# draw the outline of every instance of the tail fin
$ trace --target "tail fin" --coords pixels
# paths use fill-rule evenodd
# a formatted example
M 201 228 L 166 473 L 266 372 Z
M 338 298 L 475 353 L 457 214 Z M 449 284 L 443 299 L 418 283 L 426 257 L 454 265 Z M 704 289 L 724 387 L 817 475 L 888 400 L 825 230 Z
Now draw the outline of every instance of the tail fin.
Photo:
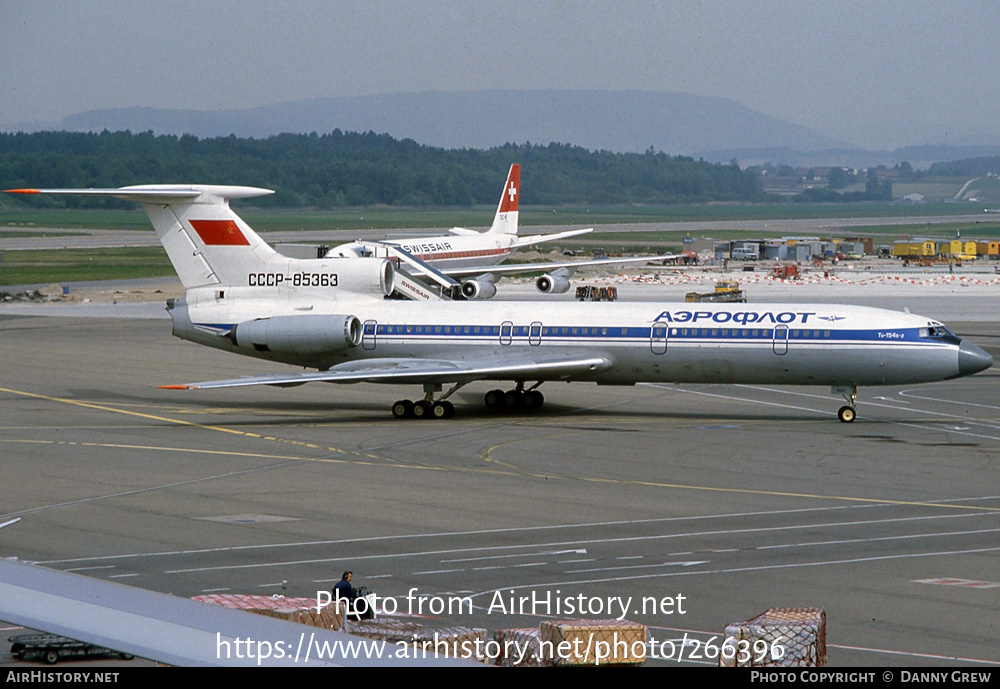
M 507 234 L 516 235 L 518 231 L 518 200 L 520 189 L 520 165 L 515 163 L 511 165 L 507 180 L 504 187 L 493 223 L 487 234 Z
M 35 194 L 74 194 L 110 196 L 139 202 L 146 212 L 184 287 L 188 288 L 220 284 L 237 286 L 247 284 L 249 276 L 277 253 L 239 217 L 229 208 L 229 199 L 254 197 L 271 194 L 271 190 L 249 187 L 206 185 L 144 185 L 112 189 L 28 189 L 8 190 L 12 193 Z

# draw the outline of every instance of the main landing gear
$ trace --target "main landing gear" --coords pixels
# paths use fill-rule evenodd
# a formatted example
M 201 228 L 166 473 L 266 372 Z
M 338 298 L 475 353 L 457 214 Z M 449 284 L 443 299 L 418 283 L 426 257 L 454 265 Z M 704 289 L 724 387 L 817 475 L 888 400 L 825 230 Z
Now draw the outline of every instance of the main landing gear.
M 394 418 L 447 419 L 454 415 L 455 406 L 446 399 L 468 383 L 463 382 L 455 385 L 444 394 L 435 399 L 434 395 L 442 390 L 440 384 L 424 384 L 425 398 L 417 401 L 405 400 L 396 401 L 391 408 Z M 544 396 L 537 388 L 542 384 L 541 380 L 525 391 L 523 381 L 519 381 L 514 389 L 505 392 L 497 388 L 486 393 L 485 402 L 488 409 L 502 411 L 537 411 L 544 405 Z
M 441 391 L 441 384 L 424 384 L 425 399 L 414 402 L 407 400 L 396 401 L 391 408 L 392 413 L 395 418 L 440 419 L 451 418 L 454 414 L 455 409 L 453 404 L 446 399 L 467 383 L 458 383 L 446 393 L 435 400 L 434 393 Z
M 841 422 L 846 423 L 852 423 L 856 417 L 856 404 L 857 386 L 852 384 L 848 393 L 847 388 L 834 389 L 840 392 L 849 403 L 849 405 L 842 406 L 838 411 L 838 417 Z
M 408 400 L 400 400 L 395 402 L 391 408 L 392 413 L 395 418 L 440 419 L 448 419 L 454 415 L 455 407 L 447 398 L 468 383 L 455 384 L 447 393 L 434 400 L 434 394 L 441 391 L 442 387 L 440 384 L 424 384 L 425 398 L 415 402 Z
M 408 400 L 399 400 L 392 405 L 392 413 L 395 418 L 435 418 L 439 419 L 450 418 L 454 415 L 454 405 L 447 400 L 431 401 L 426 399 L 415 402 Z
M 498 388 L 487 392 L 484 398 L 487 407 L 492 410 L 507 410 L 514 411 L 518 410 L 537 411 L 544 405 L 544 395 L 535 388 L 541 386 L 541 380 L 528 390 L 524 390 L 524 382 L 519 380 L 515 389 L 504 392 Z

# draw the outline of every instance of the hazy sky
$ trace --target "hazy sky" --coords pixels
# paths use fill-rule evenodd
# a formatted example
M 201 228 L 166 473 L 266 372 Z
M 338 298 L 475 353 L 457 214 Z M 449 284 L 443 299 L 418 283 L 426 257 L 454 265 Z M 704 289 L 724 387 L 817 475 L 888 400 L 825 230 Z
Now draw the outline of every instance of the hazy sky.
M 1000 50 L 1000 4 L 994 0 L 806 1 L 801 0 L 617 2 L 425 0 L 377 2 L 158 0 L 0 0 L 0 128 L 17 122 L 50 121 L 90 109 L 133 105 L 211 110 L 255 106 L 290 100 L 423 90 L 578 89 L 682 91 L 729 98 L 757 110 L 871 147 L 914 143 L 912 135 L 956 144 L 1000 139 L 1000 90 L 993 79 Z M 902 119 L 911 124 L 886 126 L 877 123 Z

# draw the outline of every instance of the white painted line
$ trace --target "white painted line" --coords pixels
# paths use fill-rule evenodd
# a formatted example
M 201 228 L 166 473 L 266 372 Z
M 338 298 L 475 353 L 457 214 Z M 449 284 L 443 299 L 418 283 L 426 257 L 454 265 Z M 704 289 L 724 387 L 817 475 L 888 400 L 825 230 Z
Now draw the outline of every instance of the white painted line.
M 206 554 L 300 547 L 326 546 L 427 538 L 437 540 L 442 538 L 462 536 L 485 536 L 499 534 L 580 529 L 590 529 L 598 527 L 651 524 L 762 516 L 785 515 L 842 510 L 871 509 L 887 506 L 882 504 L 853 504 L 773 510 L 628 520 L 618 520 L 491 529 L 407 534 L 400 535 L 314 541 L 302 541 L 253 545 L 152 552 L 145 552 L 39 561 L 34 564 L 48 565 L 78 562 L 101 561 L 135 558 Z M 1000 495 L 980 498 L 963 498 L 933 501 L 943 503 L 971 500 L 1000 498 Z
M 967 513 L 882 519 L 799 524 L 778 526 L 660 534 L 629 537 L 612 537 L 600 539 L 588 539 L 582 543 L 588 545 L 662 540 L 693 537 L 769 533 L 826 528 L 846 528 L 880 524 L 915 522 L 919 521 L 984 516 L 995 516 L 996 512 L 987 512 L 979 513 L 972 512 Z M 418 552 L 404 552 L 373 555 L 361 555 L 351 558 L 355 560 L 422 557 L 450 553 L 528 547 L 554 547 L 581 544 L 580 542 L 564 542 L 560 543 L 530 544 L 515 546 L 486 546 L 471 548 L 459 548 Z M 344 557 L 332 558 L 268 562 L 249 564 L 210 566 L 164 571 L 164 574 L 176 574 L 206 571 L 217 571 L 317 564 L 324 564 L 336 561 L 342 561 Z M 438 570 L 438 573 L 462 571 L 462 569 Z
M 498 590 L 510 591 L 542 587 L 576 586 L 590 584 L 610 583 L 649 579 L 662 579 L 678 577 L 712 575 L 762 571 L 789 570 L 811 567 L 822 567 L 870 562 L 931 557 L 949 557 L 957 555 L 1000 552 L 1000 547 L 986 548 L 934 552 L 928 553 L 905 553 L 862 558 L 850 558 L 844 559 L 756 566 L 750 567 L 715 569 L 701 569 L 626 576 L 619 575 L 601 578 L 568 580 L 510 586 L 506 586 L 501 589 L 490 589 L 478 592 L 473 597 L 492 595 Z
M 574 554 L 587 554 L 587 549 L 572 549 L 568 550 L 545 551 L 526 553 L 514 553 L 502 555 L 485 556 L 468 558 L 442 559 L 441 562 L 466 562 L 486 560 L 511 558 L 522 557 L 533 557 L 553 555 Z
M 952 578 L 939 578 L 935 579 L 924 579 L 914 580 L 915 583 L 919 583 L 939 585 L 952 586 L 980 589 L 996 588 L 1000 587 L 1000 583 L 996 582 L 980 581 Z
M 678 562 L 667 562 L 652 564 L 614 567 L 620 571 L 636 569 L 663 567 L 688 567 L 708 563 L 712 561 L 702 560 L 700 561 Z M 600 571 L 607 571 L 609 567 L 602 567 L 598 568 L 574 570 L 567 571 L 566 574 L 573 574 Z
M 443 570 L 436 570 L 426 571 L 412 572 L 412 575 L 416 576 L 423 575 L 432 575 L 448 573 L 461 572 L 466 570 L 463 569 L 447 569 Z

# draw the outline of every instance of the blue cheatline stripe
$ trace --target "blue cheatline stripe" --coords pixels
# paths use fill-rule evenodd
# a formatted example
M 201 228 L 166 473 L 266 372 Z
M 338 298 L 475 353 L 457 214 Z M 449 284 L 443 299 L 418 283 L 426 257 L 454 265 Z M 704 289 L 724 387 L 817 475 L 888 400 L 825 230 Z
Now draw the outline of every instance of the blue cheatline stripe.
M 799 343 L 878 343 L 937 344 L 940 339 L 920 337 L 918 328 L 890 329 L 862 329 L 840 330 L 824 328 L 790 328 L 775 335 L 775 328 L 741 328 L 668 326 L 653 335 L 651 326 L 589 326 L 543 326 L 540 334 L 529 326 L 515 326 L 508 330 L 503 328 L 503 334 L 516 338 L 540 338 L 544 341 L 575 342 L 597 342 L 648 341 L 652 338 L 659 341 L 698 343 L 725 343 L 788 341 Z M 496 325 L 418 324 L 399 325 L 378 323 L 376 332 L 365 334 L 402 341 L 428 338 L 458 338 L 472 340 L 500 337 L 502 328 Z M 234 324 L 198 323 L 198 327 L 223 331 L 232 330 Z
M 919 337 L 917 328 L 895 329 L 871 329 L 835 330 L 827 328 L 806 328 L 798 327 L 779 332 L 777 338 L 786 339 L 782 332 L 787 332 L 787 339 L 799 341 L 845 341 L 924 342 L 935 340 Z M 651 327 L 589 326 L 543 326 L 540 334 L 542 338 L 553 339 L 585 340 L 648 339 L 651 334 Z M 669 340 L 700 341 L 771 341 L 775 336 L 775 328 L 731 328 L 713 327 L 685 328 L 671 326 L 665 329 Z M 465 337 L 501 336 L 501 326 L 484 326 L 445 324 L 416 324 L 398 325 L 378 323 L 377 334 L 381 336 L 407 336 L 411 335 Z M 539 333 L 537 328 L 533 330 L 528 326 L 514 326 L 510 330 L 504 329 L 504 335 L 510 334 L 514 337 L 537 337 Z M 656 333 L 659 340 L 664 336 L 660 333 Z

